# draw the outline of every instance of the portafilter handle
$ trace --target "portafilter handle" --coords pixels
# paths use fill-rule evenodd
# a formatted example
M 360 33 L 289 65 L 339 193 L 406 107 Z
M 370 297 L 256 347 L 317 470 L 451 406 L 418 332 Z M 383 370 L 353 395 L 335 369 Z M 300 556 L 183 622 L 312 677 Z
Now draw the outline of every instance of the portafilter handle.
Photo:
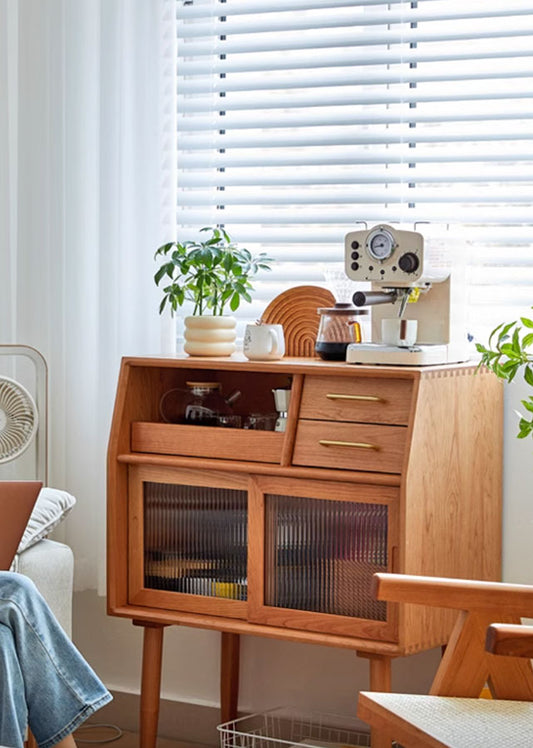
M 358 307 L 375 305 L 395 302 L 398 296 L 397 290 L 390 291 L 372 291 L 368 292 L 358 291 L 354 293 L 352 300 L 354 305 Z
M 359 291 L 354 293 L 353 298 L 353 304 L 358 307 L 363 306 L 369 306 L 388 303 L 395 303 L 399 298 L 400 302 L 398 313 L 398 317 L 402 318 L 406 306 L 413 289 L 409 288 L 401 288 L 388 291 L 375 291 L 365 292 Z

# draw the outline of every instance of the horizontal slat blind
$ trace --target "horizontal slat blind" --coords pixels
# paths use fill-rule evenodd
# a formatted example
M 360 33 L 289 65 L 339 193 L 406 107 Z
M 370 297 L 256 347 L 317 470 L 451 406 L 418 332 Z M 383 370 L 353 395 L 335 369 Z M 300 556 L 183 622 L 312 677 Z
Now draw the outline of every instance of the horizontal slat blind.
M 422 0 L 415 2 L 318 0 L 179 0 L 178 5 L 178 185 L 177 234 L 181 239 L 194 237 L 201 226 L 223 224 L 235 240 L 255 251 L 266 251 L 277 260 L 274 270 L 257 281 L 254 302 L 241 308 L 242 321 L 257 318 L 273 295 L 299 283 L 325 284 L 325 267 L 337 271 L 343 261 L 343 235 L 361 222 L 387 222 L 411 229 L 416 222 L 430 222 L 431 236 L 453 249 L 468 271 L 472 332 L 479 337 L 503 317 L 525 311 L 533 302 L 532 204 L 533 190 L 533 7 L 529 0 Z

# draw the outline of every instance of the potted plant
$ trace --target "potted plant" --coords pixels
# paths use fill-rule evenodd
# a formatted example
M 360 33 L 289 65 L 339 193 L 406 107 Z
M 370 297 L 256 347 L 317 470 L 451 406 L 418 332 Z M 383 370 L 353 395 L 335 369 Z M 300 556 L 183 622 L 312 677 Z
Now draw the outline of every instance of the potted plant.
M 495 328 L 490 335 L 487 347 L 481 344 L 476 345 L 478 351 L 481 355 L 480 366 L 484 364 L 501 379 L 510 383 L 520 371 L 527 384 L 533 387 L 533 354 L 531 350 L 533 343 L 533 320 L 522 316 L 519 320 L 508 323 L 502 323 Z M 517 438 L 524 438 L 533 434 L 533 394 L 526 399 L 521 401 L 527 415 L 520 414 Z
M 229 355 L 235 351 L 235 318 L 225 314 L 226 308 L 233 312 L 238 309 L 242 301 L 251 302 L 250 293 L 253 289 L 250 279 L 261 270 L 269 270 L 272 259 L 264 253 L 254 256 L 245 248 L 238 247 L 223 228 L 204 227 L 200 231 L 206 233 L 206 238 L 202 241 L 169 242 L 156 249 L 155 258 L 164 260 L 154 276 L 155 285 L 162 286 L 163 296 L 159 309 L 161 314 L 168 305 L 173 315 L 186 301 L 193 304 L 192 315 L 185 317 L 185 351 L 191 355 L 214 356 Z

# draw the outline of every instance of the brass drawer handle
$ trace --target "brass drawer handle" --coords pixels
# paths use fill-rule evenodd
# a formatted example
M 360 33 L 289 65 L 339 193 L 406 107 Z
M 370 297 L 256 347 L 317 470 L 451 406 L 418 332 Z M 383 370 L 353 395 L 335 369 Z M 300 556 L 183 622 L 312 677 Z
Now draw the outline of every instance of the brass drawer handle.
M 374 444 L 361 442 L 353 442 L 323 439 L 319 440 L 319 444 L 323 446 L 335 446 L 355 448 L 361 448 L 366 449 L 379 450 L 379 446 Z
M 350 400 L 361 401 L 380 402 L 384 402 L 384 400 L 378 396 L 364 395 L 357 395 L 343 394 L 329 393 L 325 396 L 329 399 L 334 400 Z

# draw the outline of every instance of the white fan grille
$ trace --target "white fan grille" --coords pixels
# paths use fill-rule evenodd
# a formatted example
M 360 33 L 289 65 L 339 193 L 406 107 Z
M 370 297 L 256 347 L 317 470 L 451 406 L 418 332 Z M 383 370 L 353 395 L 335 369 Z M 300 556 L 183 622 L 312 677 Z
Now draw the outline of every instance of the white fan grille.
M 34 400 L 28 391 L 19 383 L 7 377 L 0 376 L 0 463 L 7 462 L 16 458 L 26 450 L 35 435 L 38 425 L 38 413 Z

